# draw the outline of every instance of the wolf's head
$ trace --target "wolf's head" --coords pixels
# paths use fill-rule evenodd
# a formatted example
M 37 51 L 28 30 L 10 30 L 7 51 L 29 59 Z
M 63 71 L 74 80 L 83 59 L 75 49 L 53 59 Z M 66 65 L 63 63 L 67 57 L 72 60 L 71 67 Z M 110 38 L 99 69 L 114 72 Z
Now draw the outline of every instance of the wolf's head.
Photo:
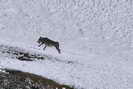
M 38 38 L 37 43 L 39 43 L 40 45 L 42 38 L 43 37 L 39 37 L 39 40 Z

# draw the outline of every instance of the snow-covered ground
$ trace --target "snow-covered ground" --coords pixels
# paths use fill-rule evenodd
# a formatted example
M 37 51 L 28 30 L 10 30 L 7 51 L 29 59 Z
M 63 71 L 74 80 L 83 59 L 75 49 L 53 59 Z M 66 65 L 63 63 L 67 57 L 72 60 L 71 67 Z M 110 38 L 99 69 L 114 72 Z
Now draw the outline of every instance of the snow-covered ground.
M 3 68 L 11 68 L 33 73 L 55 80 L 61 83 L 72 85 L 79 89 L 81 88 L 86 89 L 133 89 L 133 62 L 132 58 L 133 50 L 133 0 L 0 0 L 0 45 L 23 49 L 31 53 L 36 53 L 48 56 L 47 60 L 25 61 L 21 61 L 11 57 L 13 55 L 4 55 L 0 52 L 0 66 Z M 38 47 L 36 42 L 39 36 L 49 37 L 50 38 L 59 41 L 62 53 L 59 55 L 55 48 L 48 48 L 44 51 Z

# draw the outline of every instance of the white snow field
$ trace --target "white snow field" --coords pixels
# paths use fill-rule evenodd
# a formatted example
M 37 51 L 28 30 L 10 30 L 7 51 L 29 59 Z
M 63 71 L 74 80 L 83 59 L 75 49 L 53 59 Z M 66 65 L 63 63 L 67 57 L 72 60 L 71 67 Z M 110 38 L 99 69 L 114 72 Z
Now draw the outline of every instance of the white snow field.
M 21 61 L 14 58 L 10 55 L 4 54 L 0 51 L 0 68 L 7 68 L 16 69 L 40 75 L 54 80 L 58 82 L 63 84 L 67 84 L 73 86 L 77 89 L 133 89 L 133 0 L 0 0 L 0 45 L 16 48 L 24 49 L 30 53 L 36 53 L 41 54 L 47 56 L 45 60 L 25 61 Z M 55 48 L 46 48 L 45 52 L 42 47 L 38 48 L 37 39 L 41 36 L 47 37 L 56 41 L 59 41 L 61 50 L 61 54 L 59 54 Z M 0 50 L 6 50 L 0 47 Z

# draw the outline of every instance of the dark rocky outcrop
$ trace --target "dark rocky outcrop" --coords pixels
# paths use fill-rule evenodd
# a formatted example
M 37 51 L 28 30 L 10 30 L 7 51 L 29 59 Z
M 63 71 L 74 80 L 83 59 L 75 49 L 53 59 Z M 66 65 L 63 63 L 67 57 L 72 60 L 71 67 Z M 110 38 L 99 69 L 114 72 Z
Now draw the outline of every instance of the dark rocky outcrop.
M 0 72 L 0 89 L 73 89 L 75 88 L 70 87 L 69 86 L 60 84 L 52 80 L 39 76 L 29 73 L 25 72 L 23 72 L 15 70 L 7 69 L 2 69 L 6 72 Z

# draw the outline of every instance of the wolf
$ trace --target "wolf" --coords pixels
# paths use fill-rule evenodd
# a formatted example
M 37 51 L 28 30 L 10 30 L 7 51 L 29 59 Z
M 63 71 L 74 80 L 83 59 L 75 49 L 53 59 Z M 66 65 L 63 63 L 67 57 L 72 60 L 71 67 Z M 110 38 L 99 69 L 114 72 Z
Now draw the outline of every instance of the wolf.
M 39 42 L 39 47 L 44 44 L 45 44 L 45 47 L 42 49 L 45 50 L 47 46 L 51 47 L 54 46 L 57 50 L 60 55 L 61 52 L 59 46 L 59 42 L 54 41 L 46 37 L 41 37 L 41 35 L 37 41 L 38 44 Z

